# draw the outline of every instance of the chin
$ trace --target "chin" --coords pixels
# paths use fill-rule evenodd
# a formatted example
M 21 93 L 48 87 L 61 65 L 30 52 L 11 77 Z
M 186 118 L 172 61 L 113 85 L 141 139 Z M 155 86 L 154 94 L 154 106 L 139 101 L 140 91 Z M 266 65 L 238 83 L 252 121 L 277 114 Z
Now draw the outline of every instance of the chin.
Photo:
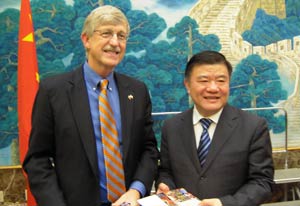
M 222 108 L 220 107 L 207 107 L 203 109 L 207 110 L 205 111 L 211 115 L 216 113 Z
M 110 67 L 115 67 L 121 62 L 119 61 L 114 61 L 112 62 L 106 62 L 106 65 Z

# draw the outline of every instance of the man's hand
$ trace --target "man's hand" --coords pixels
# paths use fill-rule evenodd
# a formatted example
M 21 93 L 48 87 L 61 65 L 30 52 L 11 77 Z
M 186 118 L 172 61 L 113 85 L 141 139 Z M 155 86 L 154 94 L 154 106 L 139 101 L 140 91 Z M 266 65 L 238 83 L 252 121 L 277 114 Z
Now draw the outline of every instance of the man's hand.
M 138 205 L 137 200 L 140 199 L 140 194 L 137 190 L 133 189 L 130 189 L 120 197 L 116 202 L 112 203 L 112 206 L 121 206 L 124 202 L 124 205 L 129 206 L 136 206 Z
M 200 204 L 198 205 L 203 206 L 222 206 L 222 204 L 220 200 L 216 198 L 212 198 L 214 199 L 205 199 L 201 200 Z
M 160 183 L 158 186 L 158 188 L 156 194 L 162 193 L 166 193 L 170 191 L 169 187 L 165 184 L 164 183 Z

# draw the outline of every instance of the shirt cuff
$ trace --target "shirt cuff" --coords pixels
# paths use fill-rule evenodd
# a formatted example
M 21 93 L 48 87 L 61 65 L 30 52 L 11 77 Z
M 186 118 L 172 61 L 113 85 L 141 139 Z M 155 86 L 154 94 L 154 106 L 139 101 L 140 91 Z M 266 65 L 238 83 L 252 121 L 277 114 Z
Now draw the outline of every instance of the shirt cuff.
M 130 189 L 134 189 L 138 191 L 140 193 L 141 197 L 144 197 L 146 193 L 146 189 L 144 184 L 140 181 L 135 181 L 131 184 Z

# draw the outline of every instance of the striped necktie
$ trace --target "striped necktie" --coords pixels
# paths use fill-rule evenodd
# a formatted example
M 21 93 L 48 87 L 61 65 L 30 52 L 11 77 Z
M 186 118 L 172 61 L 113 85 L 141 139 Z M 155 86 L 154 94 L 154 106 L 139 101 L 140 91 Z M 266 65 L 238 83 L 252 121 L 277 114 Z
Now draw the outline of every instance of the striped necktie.
M 203 133 L 202 131 L 200 142 L 197 151 L 201 167 L 202 166 L 203 166 L 206 160 L 206 157 L 208 153 L 209 148 L 211 141 L 209 136 L 208 129 L 212 121 L 212 120 L 204 118 L 203 117 L 200 121 L 201 124 L 203 128 Z
M 107 197 L 110 202 L 114 202 L 126 191 L 125 186 L 123 165 L 121 156 L 119 143 L 118 138 L 118 134 L 114 117 L 113 112 L 108 101 L 107 96 L 107 91 L 108 81 L 109 80 L 105 79 L 101 81 L 101 91 L 99 97 L 99 105 L 100 119 L 102 138 L 103 149 L 105 165 L 107 182 Z

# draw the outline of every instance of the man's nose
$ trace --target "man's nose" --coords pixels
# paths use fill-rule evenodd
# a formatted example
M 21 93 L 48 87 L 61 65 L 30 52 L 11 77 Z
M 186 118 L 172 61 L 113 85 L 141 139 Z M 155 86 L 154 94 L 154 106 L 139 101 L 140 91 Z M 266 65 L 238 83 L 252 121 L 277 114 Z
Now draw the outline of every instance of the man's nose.
M 110 43 L 115 45 L 119 43 L 119 41 L 118 37 L 116 33 L 114 33 L 111 38 L 109 42 L 110 42 Z
M 215 91 L 219 89 L 218 85 L 215 81 L 211 81 L 209 85 L 208 86 L 209 91 Z

